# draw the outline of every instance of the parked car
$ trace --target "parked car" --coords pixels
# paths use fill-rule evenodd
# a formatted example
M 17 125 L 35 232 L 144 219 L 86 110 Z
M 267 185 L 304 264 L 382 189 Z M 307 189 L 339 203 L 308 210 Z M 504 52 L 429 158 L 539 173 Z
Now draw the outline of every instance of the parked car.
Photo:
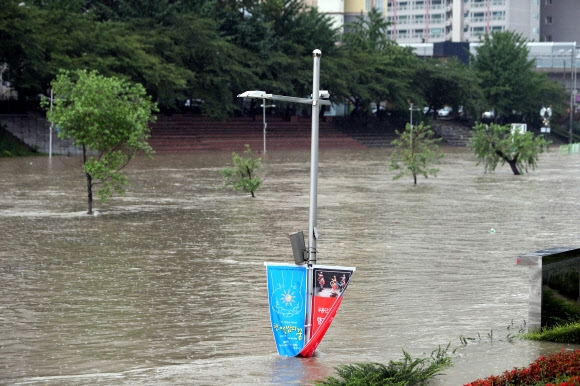
M 445 107 L 443 108 L 438 110 L 438 116 L 441 117 L 450 117 L 453 110 L 452 107 Z

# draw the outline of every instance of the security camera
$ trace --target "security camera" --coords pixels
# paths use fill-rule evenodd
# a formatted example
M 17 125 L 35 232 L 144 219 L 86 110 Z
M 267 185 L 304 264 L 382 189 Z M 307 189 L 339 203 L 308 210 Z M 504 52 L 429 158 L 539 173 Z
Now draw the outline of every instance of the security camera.
M 330 93 L 326 90 L 320 90 L 319 93 L 319 97 L 324 99 L 328 99 L 330 97 Z

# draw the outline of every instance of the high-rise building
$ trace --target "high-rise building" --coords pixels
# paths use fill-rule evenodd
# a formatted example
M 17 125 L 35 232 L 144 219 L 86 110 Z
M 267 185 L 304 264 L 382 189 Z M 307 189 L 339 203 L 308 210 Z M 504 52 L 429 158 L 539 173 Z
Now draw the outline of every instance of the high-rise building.
M 304 0 L 307 5 L 316 6 L 320 12 L 325 13 L 333 19 L 335 27 L 342 28 L 348 23 L 356 21 L 358 17 L 364 16 L 373 8 L 377 8 L 391 24 L 388 30 L 388 37 L 401 44 L 409 44 L 447 42 L 478 42 L 481 35 L 495 31 L 505 31 L 510 30 L 520 33 L 528 42 L 561 42 L 580 41 L 580 0 Z
M 540 41 L 547 42 L 554 42 L 571 41 L 580 42 L 580 10 L 580 1 L 576 0 L 540 0 L 541 4 L 540 13 L 541 17 L 540 32 Z
M 529 41 L 540 41 L 540 3 L 547 0 L 389 0 L 387 11 L 387 20 L 392 23 L 388 31 L 389 38 L 402 44 L 407 43 L 430 43 L 447 41 L 458 42 L 478 42 L 480 36 L 495 31 L 504 31 L 509 30 L 516 31 Z

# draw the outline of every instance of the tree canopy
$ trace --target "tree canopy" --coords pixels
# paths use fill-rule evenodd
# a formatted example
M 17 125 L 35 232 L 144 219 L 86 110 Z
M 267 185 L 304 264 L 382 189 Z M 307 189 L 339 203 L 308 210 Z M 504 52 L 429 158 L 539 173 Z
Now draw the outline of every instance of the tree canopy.
M 532 123 L 542 105 L 553 105 L 556 114 L 563 109 L 561 87 L 534 71 L 521 36 L 511 32 L 498 32 L 485 36 L 470 67 L 455 60 L 421 59 L 408 47 L 400 46 L 386 37 L 388 23 L 376 8 L 346 26 L 343 33 L 337 30 L 328 16 L 298 0 L 159 0 L 28 0 L 0 0 L 0 63 L 6 63 L 8 69 L 3 74 L 24 100 L 38 98 L 39 94 L 47 94 L 51 80 L 62 70 L 87 70 L 141 84 L 164 111 L 182 111 L 193 109 L 208 117 L 220 119 L 245 112 L 243 102 L 235 96 L 246 90 L 260 89 L 277 94 L 304 97 L 311 93 L 312 51 L 319 48 L 322 52 L 320 88 L 330 91 L 331 101 L 339 103 L 350 102 L 354 107 L 353 114 L 370 115 L 372 105 L 388 106 L 390 118 L 406 118 L 410 104 L 430 106 L 433 111 L 448 104 L 458 111 L 460 107 L 476 120 L 485 109 L 494 108 L 504 117 L 517 111 Z M 279 103 L 275 110 L 293 114 L 297 107 L 290 103 Z M 194 107 L 185 107 L 188 99 Z
M 493 124 L 487 125 L 479 122 L 473 129 L 474 133 L 470 146 L 474 151 L 478 161 L 477 165 L 483 163 L 486 172 L 493 172 L 499 163 L 503 164 L 508 163 L 514 175 L 519 175 L 528 171 L 528 169 L 535 169 L 540 155 L 549 142 L 539 136 L 535 136 L 532 132 L 528 131 L 522 132 L 519 126 Z
M 472 56 L 471 65 L 476 76 L 479 80 L 485 103 L 482 107 L 486 110 L 494 109 L 496 118 L 503 118 L 502 122 L 539 122 L 539 112 L 542 106 L 557 105 L 561 107 L 566 98 L 562 87 L 547 79 L 545 75 L 534 71 L 535 62 L 528 59 L 529 50 L 522 35 L 512 31 L 501 31 L 482 36 L 481 44 L 476 50 L 477 54 Z
M 441 138 L 435 138 L 434 133 L 428 125 L 421 123 L 415 126 L 407 124 L 405 130 L 401 133 L 397 132 L 398 138 L 392 142 L 395 148 L 391 156 L 390 168 L 398 173 L 392 179 L 398 179 L 406 175 L 412 175 L 415 186 L 417 183 L 417 175 L 423 175 L 426 179 L 430 175 L 437 176 L 439 169 L 431 166 L 437 163 L 444 155 L 439 149 L 437 143 L 441 141 Z

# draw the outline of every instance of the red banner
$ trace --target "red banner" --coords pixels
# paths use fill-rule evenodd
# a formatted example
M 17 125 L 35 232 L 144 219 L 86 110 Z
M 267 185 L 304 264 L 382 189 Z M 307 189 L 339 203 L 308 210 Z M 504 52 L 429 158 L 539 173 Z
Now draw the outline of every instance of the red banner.
M 347 267 L 317 266 L 313 266 L 313 289 L 311 320 L 310 338 L 308 342 L 300 352 L 298 356 L 307 357 L 312 356 L 318 345 L 321 341 L 329 327 L 342 301 L 342 297 L 348 285 L 351 276 L 355 269 Z

